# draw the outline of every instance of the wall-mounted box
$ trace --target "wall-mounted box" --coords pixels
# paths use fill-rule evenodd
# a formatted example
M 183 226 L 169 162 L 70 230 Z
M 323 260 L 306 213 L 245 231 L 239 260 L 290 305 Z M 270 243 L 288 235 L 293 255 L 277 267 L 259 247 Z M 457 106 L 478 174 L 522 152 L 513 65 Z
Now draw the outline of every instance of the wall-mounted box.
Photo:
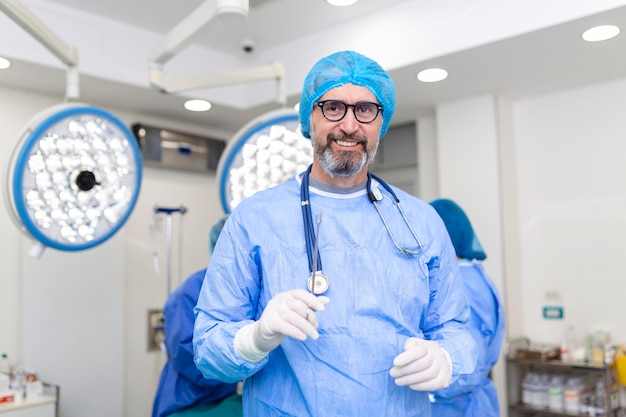
M 144 165 L 149 166 L 202 172 L 207 171 L 215 171 L 222 153 L 226 146 L 226 142 L 222 140 L 194 135 L 137 123 L 132 125 L 132 129 L 141 149 Z

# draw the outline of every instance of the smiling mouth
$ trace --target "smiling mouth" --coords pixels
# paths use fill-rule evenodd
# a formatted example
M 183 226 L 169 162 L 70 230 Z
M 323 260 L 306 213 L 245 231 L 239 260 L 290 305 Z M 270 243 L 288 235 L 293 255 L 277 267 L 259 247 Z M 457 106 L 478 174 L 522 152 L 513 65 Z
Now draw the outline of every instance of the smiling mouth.
M 354 147 L 358 145 L 360 143 L 355 141 L 350 141 L 342 140 L 336 139 L 338 140 L 335 140 L 337 144 L 343 147 Z

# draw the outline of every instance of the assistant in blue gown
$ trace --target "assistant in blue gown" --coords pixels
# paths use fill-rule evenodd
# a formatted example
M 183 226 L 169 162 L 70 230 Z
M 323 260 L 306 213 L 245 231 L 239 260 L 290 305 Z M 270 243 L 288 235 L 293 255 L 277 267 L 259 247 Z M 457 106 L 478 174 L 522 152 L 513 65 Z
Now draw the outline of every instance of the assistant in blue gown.
M 213 414 L 204 414 L 216 407 L 223 400 L 230 396 L 234 397 L 227 404 L 236 410 L 231 414 L 222 414 L 235 417 L 241 415 L 241 400 L 236 393 L 236 383 L 225 383 L 215 380 L 206 379 L 197 368 L 193 360 L 192 336 L 195 317 L 193 311 L 205 276 L 206 268 L 189 276 L 167 299 L 164 308 L 164 323 L 165 343 L 168 359 L 162 371 L 153 405 L 152 417 L 178 416 L 176 417 L 209 416 L 217 415 L 217 410 L 212 410 Z M 209 251 L 211 253 L 225 220 L 221 219 L 211 230 L 209 244 Z M 219 409 L 227 408 L 226 402 Z
M 498 290 L 492 280 L 486 273 L 481 262 L 486 259 L 486 255 L 465 212 L 454 202 L 448 199 L 438 199 L 430 203 L 442 218 L 450 236 L 459 260 L 462 280 L 466 290 L 470 304 L 471 312 L 470 330 L 478 346 L 478 359 L 474 373 L 462 377 L 445 389 L 434 393 L 433 416 L 458 417 L 500 417 L 500 412 L 496 388 L 488 374 L 497 362 L 501 351 L 505 329 L 505 317 Z

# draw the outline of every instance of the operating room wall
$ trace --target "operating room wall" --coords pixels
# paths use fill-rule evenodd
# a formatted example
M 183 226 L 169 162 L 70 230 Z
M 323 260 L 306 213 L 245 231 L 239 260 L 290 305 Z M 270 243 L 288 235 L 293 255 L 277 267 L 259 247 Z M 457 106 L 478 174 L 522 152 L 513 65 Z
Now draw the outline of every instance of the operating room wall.
M 456 200 L 465 207 L 488 254 L 484 265 L 503 295 L 507 316 L 507 336 L 513 337 L 525 336 L 538 343 L 560 344 L 568 326 L 574 326 L 579 344 L 584 345 L 587 334 L 597 328 L 607 329 L 613 342 L 626 343 L 626 329 L 624 325 L 623 300 L 626 293 L 626 266 L 622 260 L 626 227 L 626 148 L 624 110 L 626 106 L 626 78 L 517 100 L 491 96 L 482 96 L 440 105 L 436 113 L 437 147 L 431 154 L 438 162 L 439 195 Z M 501 359 L 495 375 L 503 415 L 506 415 L 505 377 Z M 547 306 L 563 307 L 564 319 L 544 319 L 543 310 Z
M 145 416 L 149 415 L 159 374 L 165 358 L 160 351 L 148 351 L 147 316 L 148 310 L 161 308 L 167 295 L 166 234 L 166 218 L 153 215 L 155 205 L 170 207 L 185 206 L 188 210 L 185 216 L 172 216 L 171 271 L 172 290 L 189 274 L 206 266 L 208 259 L 208 236 L 210 227 L 223 213 L 219 203 L 215 172 L 196 173 L 145 167 L 139 199 L 125 226 L 112 238 L 93 249 L 72 253 L 47 249 L 38 261 L 26 254 L 31 242 L 22 235 L 11 221 L 5 204 L 0 207 L 0 255 L 3 271 L 0 275 L 0 351 L 7 352 L 13 360 L 37 371 L 42 380 L 59 385 L 61 389 L 60 413 L 64 417 Z M 0 153 L 3 164 L 0 177 L 5 188 L 8 157 L 17 144 L 19 133 L 31 118 L 40 111 L 58 103 L 61 99 L 4 88 L 0 88 Z M 182 123 L 164 118 L 149 118 L 137 113 L 107 108 L 127 124 L 139 121 L 180 131 L 226 139 L 230 137 L 230 133 Z M 153 257 L 155 251 L 158 255 L 159 273 L 155 272 Z M 156 234 L 149 232 L 154 222 Z
M 565 335 L 566 325 L 573 325 L 580 341 L 594 328 L 603 328 L 609 331 L 613 340 L 626 344 L 626 326 L 624 320 L 624 295 L 626 291 L 626 264 L 623 260 L 626 223 L 626 121 L 623 114 L 626 107 L 626 78 L 520 101 L 514 112 L 516 139 L 519 160 L 520 226 L 522 249 L 522 296 L 524 300 L 523 321 L 526 335 L 537 341 L 556 342 Z M 542 318 L 542 307 L 550 305 L 564 306 L 564 320 L 547 320 Z

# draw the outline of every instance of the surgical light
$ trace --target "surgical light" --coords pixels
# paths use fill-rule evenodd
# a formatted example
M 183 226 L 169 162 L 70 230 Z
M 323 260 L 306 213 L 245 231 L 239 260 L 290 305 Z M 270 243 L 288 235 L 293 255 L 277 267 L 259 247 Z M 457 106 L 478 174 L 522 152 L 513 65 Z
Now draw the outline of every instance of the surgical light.
M 142 172 L 141 153 L 133 134 L 118 118 L 104 110 L 78 103 L 65 103 L 50 108 L 34 116 L 22 133 L 9 165 L 5 195 L 15 224 L 26 234 L 37 241 L 30 254 L 38 258 L 46 247 L 69 251 L 89 249 L 105 241 L 116 233 L 128 218 L 136 202 L 140 188 Z
M 5 58 L 0 56 L 0 69 L 5 69 L 9 68 L 11 64 L 9 60 Z
M 250 122 L 237 132 L 229 142 L 220 159 L 218 166 L 218 171 L 221 200 L 224 212 L 228 214 L 243 200 L 259 191 L 275 186 L 287 180 L 296 174 L 303 171 L 312 163 L 313 153 L 310 140 L 303 137 L 299 128 L 299 114 L 292 109 L 280 109 L 260 116 Z

